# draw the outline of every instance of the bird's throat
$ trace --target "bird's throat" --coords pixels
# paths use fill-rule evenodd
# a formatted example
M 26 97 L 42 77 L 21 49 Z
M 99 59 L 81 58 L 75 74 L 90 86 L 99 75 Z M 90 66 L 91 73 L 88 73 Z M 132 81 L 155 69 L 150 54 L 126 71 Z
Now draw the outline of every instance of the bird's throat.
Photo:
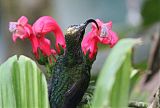
M 68 64 L 72 65 L 73 64 L 77 64 L 78 62 L 78 64 L 82 62 L 83 56 L 81 48 L 81 44 L 77 45 L 79 44 L 73 45 L 75 44 L 71 45 L 67 45 L 66 52 L 65 53 L 66 59 L 67 57 Z

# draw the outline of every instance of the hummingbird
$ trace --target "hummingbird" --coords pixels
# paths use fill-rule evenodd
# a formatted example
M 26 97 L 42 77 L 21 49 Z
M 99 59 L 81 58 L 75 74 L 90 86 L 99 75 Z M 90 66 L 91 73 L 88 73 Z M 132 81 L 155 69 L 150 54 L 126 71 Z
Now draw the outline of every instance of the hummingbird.
M 84 23 L 77 25 L 72 25 L 68 27 L 65 34 L 66 48 L 63 55 L 59 56 L 52 70 L 52 73 L 54 73 L 51 80 L 49 90 L 49 100 L 51 107 L 52 108 L 76 108 L 76 107 L 81 101 L 83 96 L 87 89 L 89 85 L 91 74 L 90 76 L 90 71 L 95 58 L 92 60 L 90 60 L 88 54 L 84 55 L 82 51 L 81 44 L 82 41 L 85 33 L 85 30 L 88 24 L 90 23 L 94 23 L 97 27 L 98 30 L 98 25 L 96 21 L 92 19 L 89 19 Z

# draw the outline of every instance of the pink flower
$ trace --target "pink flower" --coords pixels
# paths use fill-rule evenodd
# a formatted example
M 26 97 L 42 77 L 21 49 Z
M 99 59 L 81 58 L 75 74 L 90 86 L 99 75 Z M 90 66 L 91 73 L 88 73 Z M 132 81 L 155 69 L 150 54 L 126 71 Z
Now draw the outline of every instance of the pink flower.
M 15 42 L 17 38 L 19 38 L 23 40 L 24 39 L 29 39 L 31 41 L 32 49 L 33 52 L 36 58 L 39 59 L 38 48 L 39 48 L 43 55 L 44 56 L 48 56 L 57 54 L 56 53 L 56 51 L 55 50 L 50 48 L 50 40 L 43 38 L 45 37 L 39 38 L 38 38 L 34 35 L 36 34 L 33 34 L 32 26 L 28 24 L 28 19 L 24 16 L 23 16 L 19 18 L 17 22 L 10 22 L 9 29 L 11 33 L 12 31 L 13 35 L 12 37 L 14 42 Z
M 17 38 L 24 39 L 29 37 L 32 33 L 32 29 L 30 25 L 28 23 L 28 19 L 24 16 L 23 16 L 19 18 L 17 22 L 10 22 L 9 24 L 9 28 L 10 32 L 14 33 L 13 34 L 12 37 L 14 42 L 15 42 Z
M 97 52 L 98 46 L 97 48 L 98 39 L 94 34 L 93 32 L 95 31 L 90 31 L 83 39 L 81 44 L 82 50 L 85 55 L 86 55 L 88 51 L 89 55 L 89 58 L 92 59 Z
M 32 49 L 34 54 L 37 56 L 38 54 L 37 55 L 38 41 L 37 39 L 33 34 L 31 25 L 28 24 L 28 19 L 24 16 L 23 16 L 19 18 L 17 22 L 10 22 L 9 24 L 9 28 L 10 32 L 11 32 L 13 33 L 12 38 L 15 43 L 17 38 L 23 39 L 22 40 L 27 38 L 31 41 L 32 45 Z
M 56 39 L 56 43 L 55 45 L 57 53 L 59 54 L 61 50 L 60 45 L 64 50 L 66 46 L 65 41 L 65 39 L 62 31 L 57 23 L 52 17 L 48 16 L 42 16 L 44 17 L 40 17 L 33 25 L 33 27 L 32 27 L 35 34 L 38 38 L 44 38 L 47 33 L 52 32 L 55 34 Z
M 92 31 L 97 31 L 97 36 L 100 42 L 100 43 L 105 44 L 109 44 L 111 48 L 112 47 L 117 43 L 118 39 L 118 37 L 116 33 L 112 31 L 112 21 L 107 22 L 109 23 L 104 23 L 98 19 L 95 21 L 97 22 L 99 26 L 99 30 L 97 30 L 96 26 L 93 22 L 92 27 Z
M 104 23 L 98 19 L 96 21 L 99 27 L 99 31 L 97 28 L 95 24 L 93 22 L 92 24 L 92 28 L 90 32 L 84 37 L 81 44 L 83 53 L 86 55 L 89 50 L 89 57 L 90 59 L 94 58 L 95 54 L 96 55 L 98 48 L 97 44 L 99 43 L 111 45 L 109 46 L 112 47 L 118 42 L 118 37 L 116 33 L 112 31 L 112 23 L 111 21 L 107 23 Z

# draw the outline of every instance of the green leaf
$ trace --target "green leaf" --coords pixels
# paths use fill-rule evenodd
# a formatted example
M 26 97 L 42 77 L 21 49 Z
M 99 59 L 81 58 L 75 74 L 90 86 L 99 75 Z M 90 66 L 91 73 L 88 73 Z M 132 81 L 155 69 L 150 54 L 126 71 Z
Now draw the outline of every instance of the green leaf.
M 92 107 L 95 108 L 104 108 L 108 107 L 115 108 L 123 108 L 127 107 L 129 94 L 130 75 L 132 70 L 131 61 L 131 57 L 132 47 L 136 44 L 140 42 L 140 40 L 138 39 L 131 39 L 127 38 L 129 39 L 124 39 L 120 40 L 117 44 L 112 50 L 107 59 L 101 71 L 97 81 L 95 93 L 94 94 Z
M 0 108 L 49 108 L 48 96 L 47 89 L 47 83 L 45 77 L 41 71 L 40 71 L 35 62 L 28 58 L 24 56 L 20 56 L 18 60 L 17 57 L 18 56 L 14 56 L 10 58 L 7 61 L 1 65 L 0 66 Z
M 134 69 L 134 71 L 133 69 L 130 77 L 130 94 L 131 94 L 135 86 L 140 79 L 142 73 L 138 70 Z

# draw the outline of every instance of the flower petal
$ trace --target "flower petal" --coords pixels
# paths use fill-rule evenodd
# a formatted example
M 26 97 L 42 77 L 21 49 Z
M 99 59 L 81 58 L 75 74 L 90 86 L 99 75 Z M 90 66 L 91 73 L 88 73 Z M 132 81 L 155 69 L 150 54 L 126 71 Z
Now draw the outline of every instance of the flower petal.
M 12 38 L 13 42 L 16 42 L 16 39 L 19 37 L 13 33 Z
M 39 38 L 39 46 L 44 55 L 49 56 L 51 55 L 50 40 L 47 39 L 43 37 Z
M 36 37 L 36 36 L 33 35 L 29 37 L 30 42 L 31 40 L 32 50 L 33 52 L 37 59 L 38 57 L 38 51 L 39 43 Z
M 55 34 L 56 40 L 56 46 L 55 44 L 57 52 L 58 53 L 60 53 L 60 49 L 59 45 L 63 47 L 61 48 L 65 48 L 66 47 L 65 40 L 63 33 L 56 21 L 51 17 L 49 16 L 42 16 L 44 17 L 40 17 L 33 25 L 33 27 L 32 27 L 34 32 L 37 37 L 42 37 L 46 35 L 47 33 L 52 32 Z
M 89 50 L 89 58 L 92 59 L 95 55 L 97 51 L 97 44 L 98 40 L 97 42 L 98 38 L 95 37 L 95 33 L 93 33 L 92 31 L 88 33 L 83 39 L 81 45 L 83 53 L 86 55 L 86 54 Z
M 28 23 L 28 21 L 27 17 L 23 16 L 21 16 L 18 20 L 18 24 L 24 26 Z
M 113 47 L 118 41 L 119 40 L 117 34 L 115 32 L 111 31 L 110 30 L 111 39 L 110 44 L 111 46 L 109 47 Z
M 107 28 L 111 30 L 112 28 L 112 21 L 110 21 L 105 24 L 107 27 Z

